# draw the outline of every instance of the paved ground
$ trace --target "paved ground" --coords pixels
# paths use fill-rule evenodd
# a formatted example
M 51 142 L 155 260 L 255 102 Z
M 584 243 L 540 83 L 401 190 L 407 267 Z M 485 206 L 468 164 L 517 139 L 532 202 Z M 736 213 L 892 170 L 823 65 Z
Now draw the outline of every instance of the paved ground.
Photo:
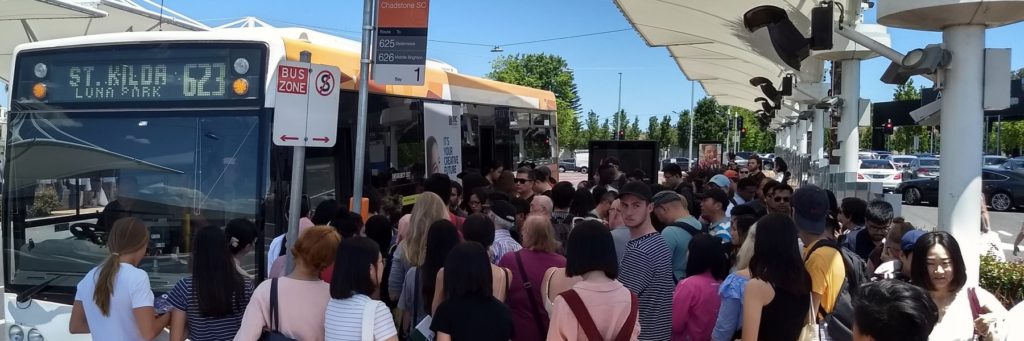
M 993 230 L 997 232 L 1002 242 L 1002 247 L 1008 260 L 1017 259 L 1021 259 L 1021 257 L 1012 256 L 1012 244 L 1017 234 L 1021 229 L 1024 222 L 1024 212 L 1018 211 L 1012 211 L 1008 212 L 990 212 L 990 220 Z M 902 214 L 906 220 L 917 226 L 932 229 L 936 227 L 937 223 L 938 208 L 931 206 L 919 206 L 903 205 L 902 210 Z M 1024 252 L 1020 254 L 1024 257 Z

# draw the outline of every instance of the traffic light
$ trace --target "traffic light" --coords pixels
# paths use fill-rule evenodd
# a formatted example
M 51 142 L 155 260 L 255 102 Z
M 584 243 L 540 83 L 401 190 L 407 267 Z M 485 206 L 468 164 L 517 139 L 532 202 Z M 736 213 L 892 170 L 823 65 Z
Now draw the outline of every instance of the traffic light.
M 893 125 L 890 119 L 883 125 L 883 130 L 884 134 L 889 135 L 893 134 Z
M 740 138 L 744 138 L 746 135 L 746 129 L 743 125 L 743 121 L 741 117 L 737 117 L 736 122 L 737 129 L 740 133 Z
M 740 136 L 741 138 L 745 138 L 746 137 L 747 129 L 745 128 L 740 128 Z
M 618 135 L 618 140 L 625 140 L 625 135 L 624 130 L 619 130 Z

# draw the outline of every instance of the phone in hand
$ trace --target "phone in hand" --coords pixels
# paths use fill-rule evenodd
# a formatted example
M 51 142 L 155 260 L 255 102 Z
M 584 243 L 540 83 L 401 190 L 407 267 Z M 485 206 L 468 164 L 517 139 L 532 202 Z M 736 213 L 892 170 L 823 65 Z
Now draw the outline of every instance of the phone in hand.
M 154 301 L 154 308 L 157 316 L 163 315 L 169 312 L 173 307 L 169 302 L 169 298 L 167 294 L 163 294 L 163 295 L 156 297 Z

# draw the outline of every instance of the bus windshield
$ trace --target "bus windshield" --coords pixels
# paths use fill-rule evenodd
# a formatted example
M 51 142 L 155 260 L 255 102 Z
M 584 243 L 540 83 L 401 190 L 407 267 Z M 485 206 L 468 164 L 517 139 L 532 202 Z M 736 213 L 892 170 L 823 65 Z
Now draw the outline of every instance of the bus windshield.
M 151 236 L 146 258 L 138 265 L 150 275 L 153 290 L 158 293 L 170 290 L 178 280 L 189 275 L 187 262 L 191 232 L 208 225 L 222 226 L 233 218 L 255 218 L 259 197 L 259 109 L 244 110 L 209 110 L 154 112 L 14 112 L 10 115 L 7 149 L 9 171 L 5 174 L 4 231 L 8 287 L 32 286 L 49 280 L 55 291 L 72 292 L 78 281 L 108 255 L 105 238 L 115 220 L 127 217 L 140 218 L 149 227 Z M 251 254 L 242 263 L 253 274 L 254 260 Z

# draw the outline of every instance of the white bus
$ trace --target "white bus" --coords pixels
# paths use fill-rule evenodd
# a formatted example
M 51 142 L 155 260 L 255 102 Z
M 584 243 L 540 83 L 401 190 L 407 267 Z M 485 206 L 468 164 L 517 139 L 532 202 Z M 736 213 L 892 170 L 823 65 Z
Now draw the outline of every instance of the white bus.
M 260 280 L 264 277 L 266 240 L 284 232 L 292 150 L 272 145 L 271 131 L 275 106 L 274 71 L 281 60 L 297 61 L 302 50 L 312 52 L 312 62 L 340 66 L 341 90 L 337 136 L 334 148 L 308 148 L 303 188 L 313 207 L 331 197 L 347 204 L 352 191 L 354 154 L 366 153 L 366 189 L 373 211 L 382 211 L 379 198 L 397 199 L 414 194 L 429 168 L 425 135 L 450 134 L 445 157 L 461 157 L 442 171 L 452 174 L 500 160 L 508 169 L 516 158 L 544 159 L 556 165 L 555 102 L 553 93 L 460 74 L 446 63 L 428 62 L 424 86 L 386 86 L 370 83 L 367 149 L 354 151 L 359 43 L 303 29 L 246 28 L 195 32 L 143 32 L 96 35 L 18 45 L 14 53 L 2 203 L 2 221 L 5 336 L 41 336 L 49 340 L 83 340 L 89 336 L 68 335 L 68 324 L 76 283 L 106 256 L 105 236 L 114 219 L 130 215 L 147 222 L 152 235 L 147 257 L 141 264 L 157 297 L 187 275 L 191 233 L 208 224 L 222 226 L 231 219 L 242 218 L 254 220 L 264 235 L 242 265 Z M 436 118 L 432 110 L 450 113 L 445 132 L 426 131 Z M 104 331 L 93 331 L 98 340 Z

